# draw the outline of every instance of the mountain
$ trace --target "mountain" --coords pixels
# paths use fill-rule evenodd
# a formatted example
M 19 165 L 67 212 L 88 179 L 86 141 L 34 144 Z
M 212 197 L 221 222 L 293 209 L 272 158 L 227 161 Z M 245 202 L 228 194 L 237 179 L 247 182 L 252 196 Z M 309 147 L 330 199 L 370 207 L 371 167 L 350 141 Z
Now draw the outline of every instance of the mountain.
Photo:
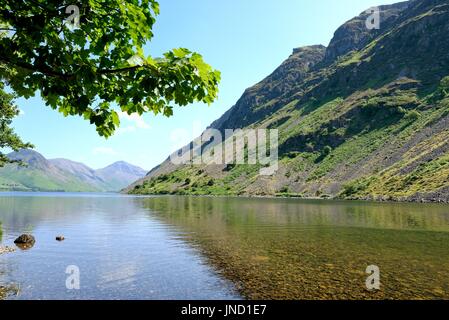
M 32 150 L 26 149 L 11 153 L 7 156 L 13 160 L 21 161 L 25 165 L 15 164 L 10 164 L 0 169 L 0 189 L 7 190 L 36 191 L 57 191 L 80 192 L 90 192 L 119 191 L 133 181 L 142 177 L 145 175 L 145 171 L 142 169 L 124 162 L 120 162 L 99 170 L 94 170 L 83 164 L 65 159 L 47 159 L 37 152 Z
M 130 193 L 145 194 L 195 194 L 315 197 L 330 198 L 449 202 L 449 36 L 449 0 L 413 0 L 381 7 L 380 29 L 368 30 L 365 24 L 368 14 L 364 12 L 338 28 L 328 47 L 317 45 L 295 49 L 290 57 L 267 78 L 247 90 L 232 108 L 209 127 L 221 130 L 243 128 L 267 128 L 279 130 L 279 169 L 274 176 L 259 176 L 260 165 L 176 165 L 167 160 L 125 190 Z
M 104 180 L 96 175 L 96 171 L 87 166 L 82 163 L 76 162 L 69 160 L 60 158 L 58 159 L 50 159 L 49 162 L 53 164 L 65 172 L 67 172 L 75 176 L 82 181 L 90 185 L 99 185 L 104 184 Z
M 107 185 L 110 190 L 115 190 L 119 191 L 127 186 L 132 182 L 145 176 L 146 171 L 141 168 L 122 161 L 118 161 L 102 169 L 96 170 L 96 176 L 102 179 L 107 182 Z
M 50 161 L 46 159 L 39 153 L 31 150 L 23 150 L 9 154 L 8 157 L 13 160 L 22 161 L 27 167 L 16 164 L 10 164 L 0 169 L 0 188 L 6 190 L 30 190 L 63 191 L 99 191 L 101 190 L 92 185 L 85 183 L 74 175 L 61 169 Z

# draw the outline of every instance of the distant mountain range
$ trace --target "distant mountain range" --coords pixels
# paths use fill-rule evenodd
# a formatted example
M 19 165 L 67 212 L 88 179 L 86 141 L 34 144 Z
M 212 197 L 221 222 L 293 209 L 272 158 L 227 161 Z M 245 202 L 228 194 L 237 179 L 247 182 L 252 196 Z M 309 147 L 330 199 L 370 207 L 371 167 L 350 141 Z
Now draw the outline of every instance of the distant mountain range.
M 145 176 L 146 170 L 125 162 L 116 162 L 102 169 L 95 170 L 81 163 L 65 159 L 47 159 L 38 152 L 31 150 L 20 150 L 22 151 L 10 153 L 8 157 L 14 160 L 20 160 L 25 166 L 17 164 L 10 164 L 0 169 L 0 190 L 37 191 L 56 191 L 79 192 L 114 192 L 119 191 L 134 181 Z

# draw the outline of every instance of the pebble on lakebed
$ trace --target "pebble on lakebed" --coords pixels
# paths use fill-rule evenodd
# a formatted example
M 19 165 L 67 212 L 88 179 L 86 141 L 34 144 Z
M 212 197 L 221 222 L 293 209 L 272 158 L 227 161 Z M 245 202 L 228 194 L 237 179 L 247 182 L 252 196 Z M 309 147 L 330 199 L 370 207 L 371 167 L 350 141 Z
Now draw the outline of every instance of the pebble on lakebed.
M 14 252 L 15 250 L 15 248 L 10 247 L 6 246 L 4 247 L 0 247 L 0 255 L 2 254 Z

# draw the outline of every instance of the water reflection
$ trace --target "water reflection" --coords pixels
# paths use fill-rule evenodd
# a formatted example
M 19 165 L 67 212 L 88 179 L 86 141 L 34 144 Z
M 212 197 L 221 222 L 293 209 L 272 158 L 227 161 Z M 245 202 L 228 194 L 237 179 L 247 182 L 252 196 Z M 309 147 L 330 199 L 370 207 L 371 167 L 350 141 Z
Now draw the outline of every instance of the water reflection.
M 331 298 L 370 299 L 399 298 L 449 298 L 449 205 L 435 205 L 324 201 L 306 201 L 290 199 L 265 199 L 178 197 L 126 197 L 114 195 L 28 194 L 0 196 L 0 218 L 3 230 L 0 245 L 10 245 L 19 234 L 31 232 L 36 239 L 35 247 L 29 250 L 0 255 L 0 298 L 23 299 L 231 299 L 240 297 L 235 288 L 246 298 L 303 299 Z M 373 264 L 378 265 L 381 271 L 381 291 L 369 292 L 365 289 L 366 267 Z M 67 265 L 77 265 L 81 271 L 81 291 L 71 291 L 65 287 Z M 62 234 L 67 238 L 64 242 L 55 241 L 55 236 Z
M 34 243 L 18 243 L 14 244 L 21 250 L 24 251 L 29 250 L 34 247 Z
M 236 299 L 240 297 L 236 292 L 231 283 L 219 275 L 205 263 L 203 256 L 186 242 L 181 240 L 179 232 L 167 225 L 147 215 L 141 204 L 133 198 L 116 195 L 29 194 L 16 196 L 12 194 L 0 197 L 0 219 L 3 223 L 3 238 L 0 245 L 10 246 L 21 233 L 31 233 L 37 239 L 33 249 L 0 255 L 0 283 L 3 298 L 12 299 Z M 65 272 L 68 265 L 77 265 L 80 270 L 81 290 L 68 290 L 65 284 L 67 275 Z M 67 240 L 61 242 L 56 241 L 55 236 L 63 233 Z M 16 295 L 8 289 L 14 287 L 20 288 Z
M 235 283 L 246 297 L 255 299 L 274 298 L 284 299 L 349 298 L 370 298 L 374 299 L 395 298 L 449 298 L 449 213 L 449 206 L 439 205 L 321 201 L 304 201 L 288 199 L 254 199 L 179 197 L 155 197 L 142 200 L 152 217 L 156 216 L 162 221 L 187 231 L 185 238 L 198 246 L 214 266 Z M 382 288 L 377 292 L 368 292 L 365 287 L 366 267 L 372 264 L 378 265 L 381 270 Z

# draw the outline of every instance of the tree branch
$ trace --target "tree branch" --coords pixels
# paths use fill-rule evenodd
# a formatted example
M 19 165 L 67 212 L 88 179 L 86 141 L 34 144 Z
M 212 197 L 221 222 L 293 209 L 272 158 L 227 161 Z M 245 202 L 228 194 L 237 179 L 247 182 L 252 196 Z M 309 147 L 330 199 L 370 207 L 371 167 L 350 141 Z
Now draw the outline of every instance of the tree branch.
M 35 65 L 23 62 L 17 61 L 12 61 L 5 57 L 0 57 L 0 62 L 9 65 L 7 64 L 12 65 L 31 71 L 35 71 L 54 77 L 58 77 L 67 80 L 69 79 L 74 76 L 70 74 L 66 74 L 55 71 L 48 67 L 44 65 Z
M 124 68 L 116 69 L 101 69 L 97 71 L 100 74 L 105 74 L 118 73 L 130 71 L 138 69 L 144 67 L 141 65 L 136 65 L 138 66 L 133 66 Z
M 65 80 L 69 80 L 73 78 L 76 74 L 71 74 L 63 73 L 55 71 L 49 67 L 44 65 L 38 65 L 17 61 L 13 61 L 5 57 L 0 57 L 0 62 L 22 68 L 27 70 L 39 72 L 46 75 L 53 77 L 57 77 L 61 78 Z M 97 74 L 110 74 L 127 72 L 141 68 L 146 67 L 143 65 L 132 66 L 123 68 L 115 69 L 101 69 L 97 70 Z

